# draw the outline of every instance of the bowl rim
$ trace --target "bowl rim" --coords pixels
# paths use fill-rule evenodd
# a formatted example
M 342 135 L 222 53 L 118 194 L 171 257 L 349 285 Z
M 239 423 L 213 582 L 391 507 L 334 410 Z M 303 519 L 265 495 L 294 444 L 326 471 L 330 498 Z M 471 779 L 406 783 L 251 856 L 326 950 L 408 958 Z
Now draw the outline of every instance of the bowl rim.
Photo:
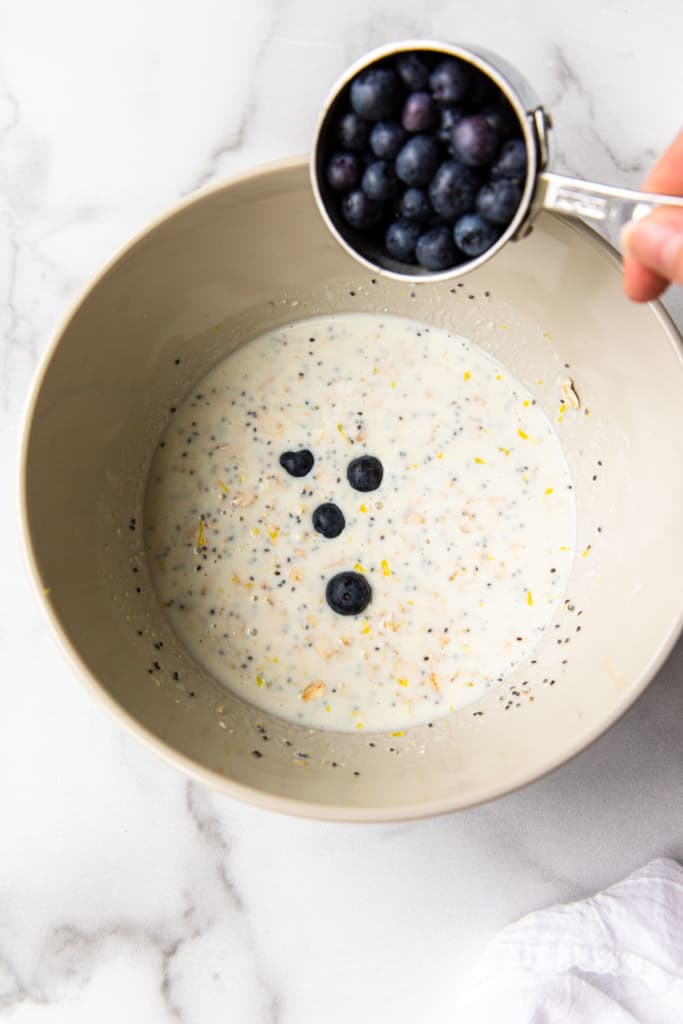
M 423 819 L 470 808 L 499 799 L 545 777 L 573 759 L 612 728 L 648 687 L 672 651 L 683 629 L 683 597 L 678 615 L 654 652 L 640 680 L 604 718 L 579 739 L 547 761 L 541 770 L 527 770 L 479 793 L 473 798 L 459 798 L 455 795 L 401 805 L 374 805 L 362 807 L 322 803 L 269 793 L 256 787 L 235 781 L 212 769 L 203 767 L 149 730 L 109 693 L 104 684 L 87 666 L 65 632 L 41 580 L 29 525 L 27 485 L 29 444 L 37 402 L 50 365 L 61 341 L 84 302 L 122 259 L 160 226 L 187 208 L 244 182 L 280 176 L 282 172 L 295 170 L 301 173 L 302 183 L 308 184 L 309 156 L 303 155 L 282 158 L 245 169 L 185 197 L 157 216 L 120 246 L 79 291 L 57 323 L 33 376 L 22 414 L 18 482 L 19 522 L 25 562 L 39 603 L 66 662 L 74 669 L 82 685 L 115 720 L 153 752 L 191 779 L 247 804 L 286 815 L 322 821 L 375 824 Z M 546 212 L 545 216 L 559 220 L 608 257 L 615 267 L 622 265 L 618 251 L 593 229 L 581 221 Z M 658 299 L 647 304 L 683 364 L 683 341 L 672 318 Z

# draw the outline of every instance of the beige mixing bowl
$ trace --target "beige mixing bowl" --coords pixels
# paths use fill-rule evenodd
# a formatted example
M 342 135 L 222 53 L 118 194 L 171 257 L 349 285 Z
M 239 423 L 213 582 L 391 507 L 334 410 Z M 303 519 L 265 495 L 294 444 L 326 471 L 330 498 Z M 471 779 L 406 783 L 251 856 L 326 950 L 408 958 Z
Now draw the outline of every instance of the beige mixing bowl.
M 36 583 L 62 645 L 95 695 L 138 736 L 186 772 L 232 795 L 265 807 L 320 818 L 370 821 L 409 818 L 453 810 L 498 796 L 538 777 L 582 749 L 615 721 L 645 688 L 679 635 L 683 602 L 683 474 L 683 367 L 676 333 L 659 306 L 635 307 L 622 296 L 618 261 L 590 230 L 544 213 L 530 238 L 510 245 L 463 282 L 413 286 L 367 273 L 333 241 L 313 203 L 305 161 L 294 160 L 251 173 L 189 200 L 137 238 L 109 264 L 71 313 L 52 345 L 38 377 L 24 439 L 22 492 L 27 545 Z M 578 520 L 577 553 L 564 605 L 533 655 L 503 685 L 450 719 L 407 731 L 405 736 L 320 733 L 268 716 L 229 694 L 192 661 L 172 633 L 153 591 L 144 556 L 142 509 L 146 470 L 170 410 L 205 371 L 242 342 L 268 329 L 313 315 L 362 310 L 405 314 L 464 334 L 501 360 L 532 391 L 556 426 L 574 475 Z

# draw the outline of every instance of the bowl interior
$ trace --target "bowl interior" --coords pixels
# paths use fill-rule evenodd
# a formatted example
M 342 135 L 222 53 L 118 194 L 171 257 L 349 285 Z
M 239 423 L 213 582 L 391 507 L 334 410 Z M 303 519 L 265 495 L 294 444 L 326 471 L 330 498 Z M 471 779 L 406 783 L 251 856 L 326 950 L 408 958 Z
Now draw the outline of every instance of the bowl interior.
M 656 307 L 635 307 L 623 299 L 617 262 L 591 232 L 549 215 L 541 216 L 531 237 L 509 246 L 462 282 L 414 285 L 371 275 L 334 243 L 313 202 L 304 161 L 294 161 L 245 176 L 186 203 L 135 241 L 105 269 L 60 332 L 39 376 L 25 437 L 23 494 L 29 551 L 39 587 L 63 643 L 100 697 L 138 734 L 181 767 L 237 796 L 293 813 L 363 820 L 408 817 L 462 807 L 508 791 L 560 763 L 598 735 L 636 698 L 668 652 L 680 628 L 683 540 L 677 528 L 683 493 L 679 467 L 683 459 L 683 367 L 674 331 Z M 311 316 L 348 311 L 392 312 L 455 330 L 497 357 L 531 390 L 557 428 L 574 477 L 578 523 L 577 549 L 566 602 L 529 662 L 520 666 L 502 686 L 449 720 L 410 730 L 402 737 L 314 732 L 262 714 L 226 692 L 191 660 L 171 631 L 150 583 L 143 546 L 142 504 L 149 460 L 170 412 L 203 373 L 242 342 L 273 327 Z M 582 408 L 560 407 L 566 377 L 573 379 Z

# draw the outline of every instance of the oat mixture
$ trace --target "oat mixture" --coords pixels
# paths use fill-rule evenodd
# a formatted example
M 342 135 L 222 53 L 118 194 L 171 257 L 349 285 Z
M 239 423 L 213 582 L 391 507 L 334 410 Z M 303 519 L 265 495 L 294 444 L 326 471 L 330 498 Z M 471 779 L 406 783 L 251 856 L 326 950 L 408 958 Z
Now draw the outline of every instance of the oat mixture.
M 151 466 L 145 510 L 145 540 L 157 592 L 178 636 L 196 659 L 230 690 L 273 714 L 320 729 L 397 731 L 458 712 L 528 657 L 561 601 L 574 553 L 574 500 L 568 468 L 555 433 L 530 393 L 496 361 L 461 337 L 406 319 L 366 314 L 348 314 L 300 322 L 253 340 L 216 366 L 173 412 Z M 364 611 L 343 614 L 328 603 L 330 579 L 363 579 Z M 350 463 L 369 456 L 380 466 L 369 490 L 359 490 Z M 357 596 L 350 583 L 336 593 L 352 605 Z

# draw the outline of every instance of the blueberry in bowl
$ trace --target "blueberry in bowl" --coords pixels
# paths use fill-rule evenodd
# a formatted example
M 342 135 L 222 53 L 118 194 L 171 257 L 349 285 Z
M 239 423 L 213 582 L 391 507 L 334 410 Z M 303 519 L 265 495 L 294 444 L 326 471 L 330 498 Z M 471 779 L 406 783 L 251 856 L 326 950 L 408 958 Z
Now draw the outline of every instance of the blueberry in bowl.
M 491 255 L 522 228 L 531 199 L 539 161 L 532 124 L 510 72 L 490 63 L 489 55 L 449 44 L 420 41 L 393 44 L 372 52 L 347 71 L 333 91 L 318 125 L 311 165 L 313 188 L 321 212 L 338 241 L 367 267 L 394 277 L 410 279 L 442 279 L 468 272 Z

